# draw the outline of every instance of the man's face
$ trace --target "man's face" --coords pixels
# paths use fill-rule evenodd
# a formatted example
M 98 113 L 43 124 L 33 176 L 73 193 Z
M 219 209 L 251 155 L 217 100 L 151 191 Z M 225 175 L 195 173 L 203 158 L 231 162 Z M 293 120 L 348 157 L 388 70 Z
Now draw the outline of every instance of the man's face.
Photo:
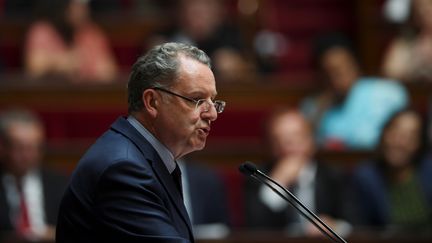
M 303 157 L 308 158 L 312 156 L 314 151 L 314 147 L 313 138 L 310 129 L 307 124 L 303 117 L 298 114 L 294 113 L 288 113 L 282 115 L 274 120 L 269 131 L 271 145 L 273 156 L 278 159 L 283 158 L 295 156 L 299 156 Z
M 210 131 L 210 123 L 216 120 L 217 116 L 217 112 L 212 105 L 207 112 L 199 107 L 196 110 L 196 104 L 176 96 L 161 92 L 160 93 L 163 103 L 160 107 L 155 123 L 157 136 L 171 151 L 176 159 L 190 152 L 203 149 L 205 145 L 206 139 Z M 180 66 L 177 79 L 169 90 L 176 93 L 196 100 L 201 99 L 213 100 L 216 96 L 215 78 L 209 67 L 201 63 L 189 58 L 180 56 Z
M 40 160 L 42 156 L 42 147 L 44 139 L 42 128 L 37 125 L 27 123 L 17 122 L 10 125 L 7 131 L 7 135 L 9 139 L 4 146 L 6 161 L 4 161 L 5 165 L 10 172 L 18 176 L 22 176 L 30 170 L 38 166 Z

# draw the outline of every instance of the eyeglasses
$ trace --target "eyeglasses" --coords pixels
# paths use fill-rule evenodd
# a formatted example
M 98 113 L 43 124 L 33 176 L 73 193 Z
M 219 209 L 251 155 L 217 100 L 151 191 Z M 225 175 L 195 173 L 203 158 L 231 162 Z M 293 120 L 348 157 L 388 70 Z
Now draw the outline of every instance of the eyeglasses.
M 163 88 L 157 87 L 153 87 L 153 89 L 162 91 L 163 92 L 173 95 L 195 104 L 195 109 L 197 110 L 198 108 L 203 109 L 202 111 L 207 113 L 210 109 L 213 105 L 217 113 L 222 113 L 225 107 L 226 103 L 225 101 L 217 100 L 211 101 L 213 100 L 203 99 L 195 99 L 184 96 L 171 91 Z

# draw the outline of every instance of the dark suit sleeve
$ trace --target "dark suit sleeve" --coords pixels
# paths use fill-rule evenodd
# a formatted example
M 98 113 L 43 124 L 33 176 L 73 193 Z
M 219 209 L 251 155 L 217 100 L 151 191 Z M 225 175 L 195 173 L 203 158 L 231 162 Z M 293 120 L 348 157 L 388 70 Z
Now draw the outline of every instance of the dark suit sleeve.
M 120 242 L 142 242 L 146 241 L 151 242 L 190 242 L 182 237 L 173 226 L 176 220 L 168 210 L 169 206 L 169 198 L 161 196 L 165 194 L 164 190 L 150 169 L 132 163 L 120 162 L 106 169 L 98 182 L 95 203 L 97 218 L 101 219 L 99 232 L 106 237 L 106 241 L 113 242 L 117 240 Z

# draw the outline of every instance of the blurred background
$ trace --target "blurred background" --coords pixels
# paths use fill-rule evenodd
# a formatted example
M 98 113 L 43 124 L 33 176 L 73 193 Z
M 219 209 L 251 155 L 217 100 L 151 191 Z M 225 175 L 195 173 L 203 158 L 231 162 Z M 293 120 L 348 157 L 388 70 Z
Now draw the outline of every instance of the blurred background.
M 252 161 L 294 192 L 328 223 L 351 242 L 430 242 L 432 238 L 432 156 L 431 152 L 432 74 L 432 0 L 420 0 L 171 0 L 0 0 L 0 169 L 3 186 L 0 190 L 0 242 L 39 241 L 52 242 L 55 219 L 49 220 L 46 202 L 54 199 L 40 199 L 40 212 L 30 212 L 30 223 L 24 233 L 20 228 L 22 210 L 20 201 L 21 181 L 28 173 L 46 168 L 66 180 L 84 152 L 110 125 L 118 116 L 127 115 L 126 86 L 131 65 L 152 46 L 169 40 L 194 44 L 205 51 L 211 58 L 217 82 L 218 98 L 227 101 L 227 107 L 214 124 L 205 149 L 186 156 L 184 166 L 195 166 L 213 175 L 199 178 L 204 172 L 186 169 L 191 193 L 189 209 L 199 242 L 320 242 L 322 237 L 301 219 L 289 212 L 289 205 L 271 203 L 273 199 L 258 185 L 243 177 L 236 168 L 245 161 Z M 42 138 L 29 141 L 31 136 L 14 137 L 16 130 L 23 132 L 29 127 L 12 125 L 22 123 L 36 124 Z M 202 202 L 195 198 L 201 195 L 215 199 Z M 50 191 L 40 182 L 39 194 Z M 211 185 L 214 192 L 206 189 L 205 184 Z

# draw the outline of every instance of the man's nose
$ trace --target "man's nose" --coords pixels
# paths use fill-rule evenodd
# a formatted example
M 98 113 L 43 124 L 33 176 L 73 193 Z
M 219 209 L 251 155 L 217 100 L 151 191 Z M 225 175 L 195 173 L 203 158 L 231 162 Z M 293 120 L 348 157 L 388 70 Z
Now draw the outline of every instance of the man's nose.
M 201 113 L 201 117 L 204 119 L 212 121 L 215 121 L 217 119 L 218 115 L 218 114 L 215 107 L 213 103 L 209 103 L 209 108 L 208 110 Z

